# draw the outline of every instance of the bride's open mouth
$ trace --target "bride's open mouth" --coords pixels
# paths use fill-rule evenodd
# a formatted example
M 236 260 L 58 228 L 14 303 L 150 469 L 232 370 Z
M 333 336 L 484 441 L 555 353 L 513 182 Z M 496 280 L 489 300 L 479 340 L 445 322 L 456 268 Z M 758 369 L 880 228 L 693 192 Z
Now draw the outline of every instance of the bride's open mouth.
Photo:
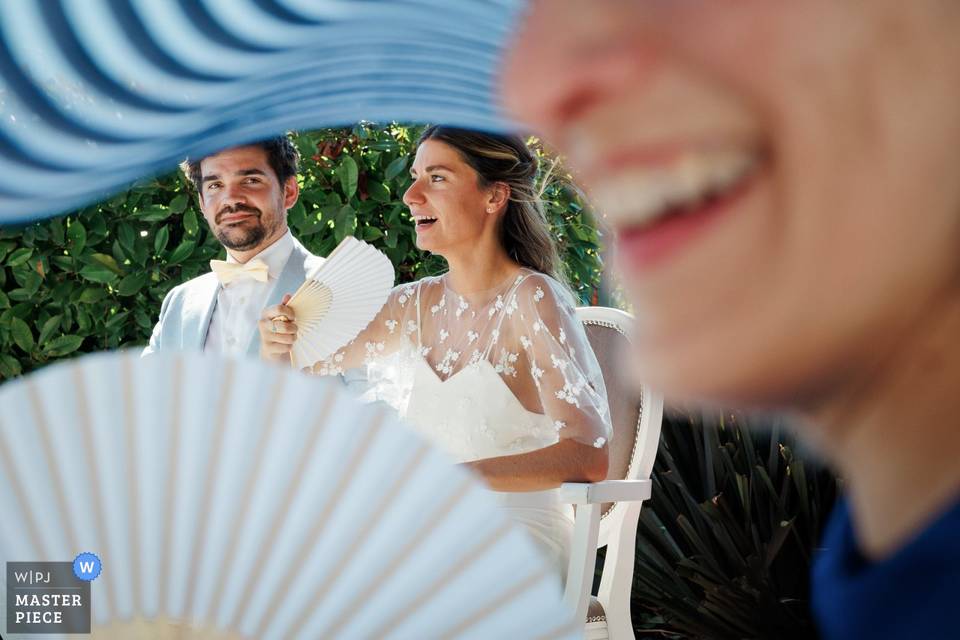
M 415 215 L 413 218 L 415 223 L 415 227 L 417 231 L 425 230 L 431 228 L 437 220 L 437 217 Z

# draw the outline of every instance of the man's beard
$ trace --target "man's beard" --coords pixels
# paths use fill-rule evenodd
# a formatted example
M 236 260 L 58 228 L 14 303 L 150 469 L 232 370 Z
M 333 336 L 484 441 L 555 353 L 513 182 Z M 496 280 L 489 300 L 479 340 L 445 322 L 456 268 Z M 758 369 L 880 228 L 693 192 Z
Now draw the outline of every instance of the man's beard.
M 231 227 L 227 229 L 219 228 L 215 231 L 215 235 L 219 242 L 226 248 L 239 251 L 245 251 L 254 248 L 267 236 L 266 228 L 258 220 L 255 226 L 243 228 Z
M 244 224 L 240 225 L 230 225 L 226 227 L 217 227 L 214 233 L 219 242 L 226 248 L 238 251 L 245 251 L 255 248 L 271 233 L 275 230 L 276 224 L 269 231 L 263 224 L 263 214 L 259 209 L 241 206 L 224 209 L 221 214 L 242 211 L 256 215 L 256 223 L 252 226 Z M 275 221 L 279 218 L 274 215 Z

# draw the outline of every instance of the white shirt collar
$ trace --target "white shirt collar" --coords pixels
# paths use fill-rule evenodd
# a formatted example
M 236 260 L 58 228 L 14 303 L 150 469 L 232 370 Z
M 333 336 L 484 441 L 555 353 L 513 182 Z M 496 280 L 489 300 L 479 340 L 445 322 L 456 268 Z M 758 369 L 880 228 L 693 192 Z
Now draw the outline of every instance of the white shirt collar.
M 294 241 L 289 228 L 286 233 L 268 247 L 250 259 L 259 259 L 266 263 L 269 270 L 269 276 L 271 280 L 277 279 L 289 258 L 294 246 Z M 238 262 L 228 251 L 226 261 L 230 263 L 236 263 Z

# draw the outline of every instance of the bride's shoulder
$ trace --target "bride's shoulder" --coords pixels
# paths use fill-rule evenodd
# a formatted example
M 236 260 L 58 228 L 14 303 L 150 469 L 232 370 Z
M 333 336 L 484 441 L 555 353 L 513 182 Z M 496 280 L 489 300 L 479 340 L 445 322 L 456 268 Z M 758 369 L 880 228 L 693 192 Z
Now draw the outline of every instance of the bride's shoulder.
M 392 289 L 389 297 L 389 301 L 404 307 L 410 301 L 415 299 L 419 295 L 423 295 L 437 288 L 440 284 L 440 278 L 436 276 L 427 276 L 415 281 L 399 284 Z
M 573 295 L 568 288 L 550 275 L 526 268 L 521 271 L 517 281 L 516 294 L 519 301 L 533 303 L 538 307 L 542 306 L 567 308 L 575 305 Z

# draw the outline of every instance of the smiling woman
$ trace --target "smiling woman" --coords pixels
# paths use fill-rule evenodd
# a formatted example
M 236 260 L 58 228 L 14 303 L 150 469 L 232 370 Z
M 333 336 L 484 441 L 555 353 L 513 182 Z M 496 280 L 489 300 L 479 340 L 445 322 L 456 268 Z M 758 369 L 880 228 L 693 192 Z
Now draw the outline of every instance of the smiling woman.
M 572 295 L 555 275 L 559 265 L 541 205 L 533 193 L 537 162 L 520 138 L 431 126 L 422 134 L 411 171 L 413 181 L 403 197 L 415 221 L 418 247 L 445 257 L 450 271 L 397 287 L 378 316 L 350 345 L 313 367 L 314 374 L 331 375 L 362 366 L 372 386 L 369 397 L 387 401 L 422 434 L 485 478 L 515 519 L 525 525 L 561 573 L 565 571 L 572 532 L 572 510 L 555 502 L 536 509 L 517 505 L 512 493 L 550 489 L 568 481 L 594 481 L 606 478 L 610 416 L 600 368 L 573 309 Z M 293 310 L 281 304 L 265 310 L 261 320 L 261 353 L 285 363 L 297 330 Z M 273 321 L 283 315 L 294 322 Z
M 815 578 L 814 600 L 825 638 L 956 637 L 955 602 L 960 576 L 960 471 L 955 454 L 960 444 L 960 341 L 960 82 L 960 4 L 943 0 L 779 3 L 762 0 L 731 2 L 646 2 L 537 0 L 511 48 L 503 78 L 506 103 L 568 155 L 615 228 L 620 267 L 637 310 L 634 365 L 643 380 L 674 396 L 779 411 L 789 415 L 799 434 L 840 469 L 848 494 L 829 527 Z

